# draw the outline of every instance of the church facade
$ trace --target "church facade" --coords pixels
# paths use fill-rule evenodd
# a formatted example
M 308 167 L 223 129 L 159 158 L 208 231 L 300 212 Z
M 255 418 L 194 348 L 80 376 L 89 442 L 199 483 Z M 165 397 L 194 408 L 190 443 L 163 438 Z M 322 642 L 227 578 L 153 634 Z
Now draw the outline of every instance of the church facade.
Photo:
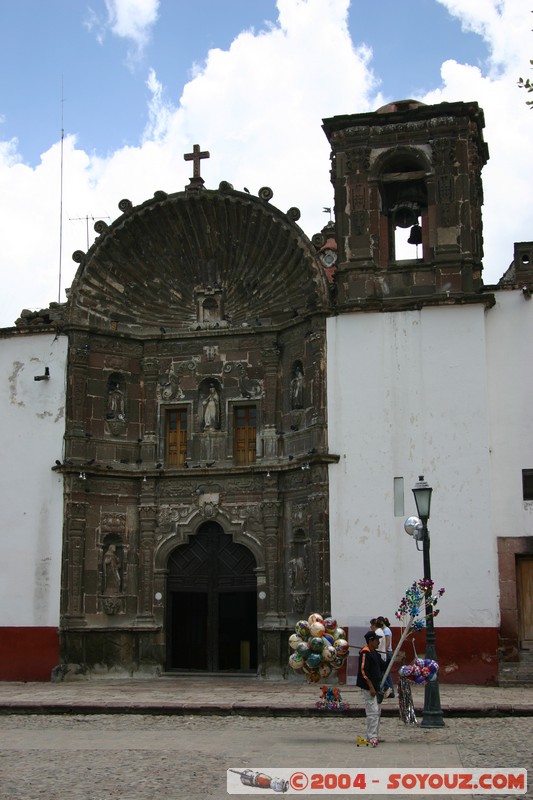
M 409 491 L 422 472 L 435 489 L 430 524 L 433 577 L 446 588 L 437 628 L 437 647 L 444 681 L 496 683 L 500 662 L 517 660 L 533 643 L 530 593 L 533 589 L 533 465 L 528 460 L 533 438 L 533 418 L 527 402 L 533 381 L 522 371 L 533 329 L 529 300 L 533 282 L 532 243 L 516 245 L 513 263 L 496 288 L 482 285 L 482 168 L 488 157 L 482 112 L 474 102 L 429 106 L 404 100 L 373 113 L 325 119 L 323 128 L 331 144 L 336 220 L 310 240 L 298 226 L 299 209 L 277 210 L 268 186 L 253 196 L 223 181 L 217 189 L 206 188 L 200 174 L 200 147 L 187 156 L 193 163 L 193 177 L 183 192 L 157 192 L 138 207 L 123 199 L 114 223 L 96 222 L 97 239 L 87 253 L 73 254 L 79 267 L 66 304 L 49 315 L 26 315 L 0 339 L 0 353 L 11 381 L 3 399 L 12 414 L 7 421 L 19 470 L 3 479 L 3 494 L 11 496 L 22 469 L 26 485 L 53 485 L 35 520 L 19 510 L 13 519 L 25 556 L 8 565 L 21 602 L 0 623 L 9 636 L 12 668 L 3 678 L 28 676 L 29 643 L 44 634 L 48 645 L 33 664 L 33 678 L 149 674 L 179 671 L 249 673 L 270 679 L 287 675 L 287 640 L 296 621 L 314 611 L 332 611 L 356 645 L 371 616 L 393 615 L 407 586 L 421 576 L 422 560 L 403 530 L 404 519 L 414 511 Z M 29 419 L 47 443 L 33 458 L 34 438 L 23 435 Z M 46 562 L 47 582 L 36 582 Z
M 287 620 L 328 604 L 327 444 L 325 410 L 325 325 L 330 291 L 314 247 L 296 225 L 297 209 L 282 214 L 270 204 L 271 192 L 266 186 L 256 198 L 223 183 L 217 190 L 204 189 L 198 165 L 186 191 L 171 196 L 159 191 L 138 209 L 122 200 L 123 215 L 108 228 L 101 224 L 100 236 L 87 254 L 74 254 L 81 264 L 70 294 L 64 330 L 69 337 L 68 376 L 69 397 L 65 437 L 65 511 L 61 616 L 61 662 L 96 671 L 160 671 L 180 669 L 281 674 L 285 660 Z

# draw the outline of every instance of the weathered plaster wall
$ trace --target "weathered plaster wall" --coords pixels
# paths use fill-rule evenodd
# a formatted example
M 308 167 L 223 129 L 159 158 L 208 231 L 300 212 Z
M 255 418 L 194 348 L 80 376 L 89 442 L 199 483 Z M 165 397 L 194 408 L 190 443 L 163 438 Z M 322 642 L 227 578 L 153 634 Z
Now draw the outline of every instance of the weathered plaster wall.
M 0 628 L 9 629 L 10 661 L 16 663 L 24 660 L 31 653 L 32 639 L 27 629 L 39 629 L 41 643 L 44 629 L 50 629 L 46 647 L 57 640 L 58 627 L 62 536 L 63 483 L 61 475 L 51 471 L 56 459 L 61 459 L 64 428 L 65 374 L 67 339 L 63 335 L 55 338 L 53 331 L 30 335 L 19 335 L 0 339 L 0 400 L 2 412 L 0 418 L 3 464 L 0 474 L 0 494 L 2 509 L 0 540 L 3 556 L 0 567 Z M 47 366 L 50 372 L 49 380 L 34 381 L 34 376 L 44 375 Z M 40 650 L 34 653 L 35 668 L 39 665 Z M 51 660 L 54 656 L 49 651 L 46 659 Z M 19 670 L 18 678 L 24 677 Z
M 437 624 L 439 629 L 471 626 L 496 629 L 498 625 L 498 581 L 496 542 L 492 534 L 484 306 L 476 305 L 445 306 L 393 313 L 350 313 L 328 320 L 328 426 L 330 451 L 340 453 L 340 463 L 330 467 L 330 508 L 332 611 L 345 625 L 364 626 L 373 615 L 384 613 L 392 619 L 407 586 L 423 574 L 422 554 L 402 529 L 406 517 L 417 512 L 411 490 L 421 473 L 434 489 L 430 519 L 432 575 L 437 585 L 447 587 Z M 395 513 L 393 491 L 394 477 L 404 479 L 404 509 Z
M 533 417 L 531 399 L 533 395 L 533 377 L 530 367 L 531 343 L 533 339 L 533 302 L 519 289 L 496 292 L 496 304 L 487 317 L 489 405 L 491 430 L 492 504 L 492 533 L 498 547 L 500 620 L 499 641 L 500 654 L 503 661 L 517 661 L 522 647 L 529 647 L 530 629 L 530 599 L 521 596 L 520 585 L 521 568 L 527 569 L 533 558 L 533 501 L 523 500 L 522 469 L 533 469 Z
M 533 501 L 524 502 L 522 494 L 522 469 L 533 469 L 533 371 L 531 367 L 531 349 L 533 341 L 533 300 L 525 298 L 522 291 L 518 290 L 496 292 L 496 306 L 487 314 L 488 379 L 491 436 L 490 440 L 492 473 L 493 536 L 498 537 L 533 536 Z

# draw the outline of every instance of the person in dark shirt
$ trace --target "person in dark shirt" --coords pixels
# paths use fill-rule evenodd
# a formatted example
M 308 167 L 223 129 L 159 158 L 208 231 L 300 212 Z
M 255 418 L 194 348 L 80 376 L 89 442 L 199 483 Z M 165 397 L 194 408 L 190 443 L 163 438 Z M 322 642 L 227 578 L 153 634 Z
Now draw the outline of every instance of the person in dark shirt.
M 382 660 L 377 651 L 380 640 L 379 636 L 371 630 L 365 634 L 366 645 L 360 651 L 358 673 L 356 681 L 356 685 L 362 689 L 366 717 L 367 739 L 372 746 L 377 746 L 379 739 L 379 731 L 381 707 L 380 701 L 380 684 L 382 676 Z

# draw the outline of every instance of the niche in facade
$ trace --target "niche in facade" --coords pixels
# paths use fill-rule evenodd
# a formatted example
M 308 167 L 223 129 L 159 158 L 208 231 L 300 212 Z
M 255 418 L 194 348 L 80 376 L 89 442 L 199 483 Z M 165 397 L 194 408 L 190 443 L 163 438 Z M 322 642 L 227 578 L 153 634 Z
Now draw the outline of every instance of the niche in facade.
M 222 287 L 214 287 L 202 285 L 195 287 L 194 292 L 198 327 L 202 328 L 221 327 L 227 323 L 224 320 L 224 293 Z
M 305 379 L 303 366 L 301 361 L 297 360 L 293 364 L 291 372 L 290 391 L 290 405 L 291 409 L 300 409 L 304 408 Z
M 289 584 L 293 610 L 300 614 L 304 613 L 309 592 L 309 570 L 307 546 L 308 542 L 304 529 L 296 529 L 293 534 L 293 539 L 290 552 L 291 556 L 289 562 Z
M 124 378 L 120 373 L 111 373 L 107 381 L 106 404 L 105 418 L 110 432 L 115 435 L 123 433 L 126 427 L 126 386 Z
M 221 390 L 220 383 L 211 377 L 201 382 L 198 389 L 198 414 L 200 430 L 206 432 L 221 430 Z
M 102 544 L 101 583 L 101 601 L 103 611 L 110 616 L 123 611 L 123 605 L 122 596 L 124 588 L 124 551 L 122 539 L 116 533 L 105 537 Z

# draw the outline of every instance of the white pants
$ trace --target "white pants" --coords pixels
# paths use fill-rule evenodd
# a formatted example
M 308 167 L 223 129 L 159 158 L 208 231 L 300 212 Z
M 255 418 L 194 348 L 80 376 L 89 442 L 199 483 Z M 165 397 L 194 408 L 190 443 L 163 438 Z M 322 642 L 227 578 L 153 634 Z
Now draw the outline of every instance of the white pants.
M 369 690 L 363 688 L 362 691 L 365 707 L 367 734 L 367 739 L 378 739 L 380 722 L 381 706 L 378 702 L 376 696 L 372 697 Z

